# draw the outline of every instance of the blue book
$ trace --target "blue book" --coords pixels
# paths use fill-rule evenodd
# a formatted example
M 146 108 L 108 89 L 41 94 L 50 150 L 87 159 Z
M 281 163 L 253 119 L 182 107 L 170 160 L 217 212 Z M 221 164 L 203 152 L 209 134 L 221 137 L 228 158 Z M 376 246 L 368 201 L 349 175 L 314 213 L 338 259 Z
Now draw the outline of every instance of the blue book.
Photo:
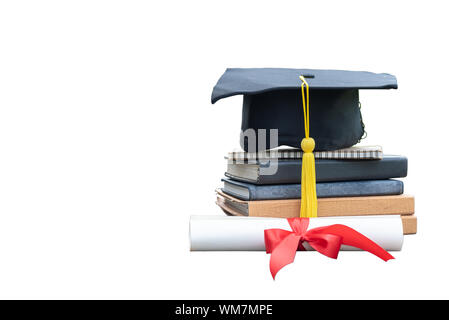
M 317 196 L 319 198 L 344 197 L 365 196 L 398 195 L 403 193 L 403 182 L 399 180 L 389 179 L 384 180 L 371 180 L 355 181 L 333 182 L 322 182 L 316 184 Z M 224 185 L 223 192 L 242 200 L 268 200 L 291 199 L 297 199 L 301 198 L 301 184 L 257 185 L 234 180 L 226 178 L 223 178 Z

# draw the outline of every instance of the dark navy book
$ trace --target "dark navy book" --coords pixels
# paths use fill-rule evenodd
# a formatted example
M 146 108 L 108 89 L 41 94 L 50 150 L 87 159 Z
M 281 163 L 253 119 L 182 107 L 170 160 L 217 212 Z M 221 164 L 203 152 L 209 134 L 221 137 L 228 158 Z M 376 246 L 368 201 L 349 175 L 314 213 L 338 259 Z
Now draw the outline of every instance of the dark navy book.
M 315 163 L 316 171 L 316 182 L 322 182 L 348 181 L 361 180 L 380 180 L 406 177 L 407 173 L 407 158 L 403 156 L 385 155 L 382 160 L 342 160 L 316 159 Z M 232 179 L 259 185 L 300 183 L 301 179 L 301 171 L 302 163 L 301 159 L 288 159 L 275 162 L 269 161 L 265 163 L 258 160 L 244 163 L 232 162 L 228 162 L 227 169 L 225 176 Z

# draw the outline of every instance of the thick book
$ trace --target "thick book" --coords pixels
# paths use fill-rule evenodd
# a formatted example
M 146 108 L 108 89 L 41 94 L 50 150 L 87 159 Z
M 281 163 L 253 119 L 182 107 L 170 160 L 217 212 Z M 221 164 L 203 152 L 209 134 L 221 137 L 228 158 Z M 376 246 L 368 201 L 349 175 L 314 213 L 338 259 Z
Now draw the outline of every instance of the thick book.
M 316 182 L 323 182 L 363 180 L 380 180 L 394 178 L 402 178 L 407 176 L 407 158 L 403 156 L 389 155 L 384 155 L 383 159 L 379 160 L 341 160 L 319 159 L 315 159 L 316 173 Z M 265 162 L 258 160 L 245 163 L 232 163 L 228 162 L 225 176 L 232 179 L 260 185 L 271 184 L 281 184 L 300 183 L 301 179 L 301 171 L 302 163 L 301 159 L 292 159 L 290 160 L 270 160 Z
M 318 211 L 317 213 L 319 217 L 336 216 L 382 215 L 388 214 L 397 215 L 410 215 L 414 213 L 414 197 L 409 195 L 393 195 L 389 196 L 346 197 L 336 198 L 318 198 Z M 298 217 L 300 212 L 301 203 L 301 199 L 271 200 L 261 200 L 251 201 L 241 200 L 222 192 L 219 188 L 217 191 L 217 203 L 222 202 L 243 216 L 268 217 L 287 218 Z
M 398 180 L 388 179 L 386 180 L 347 181 L 341 182 L 320 182 L 316 184 L 317 198 L 347 197 L 366 196 L 398 195 L 403 193 L 403 182 Z M 297 199 L 301 198 L 301 184 L 262 185 L 257 185 L 239 181 L 232 180 L 227 178 L 222 179 L 224 185 L 222 191 L 241 200 L 267 200 L 290 199 Z
M 415 215 L 414 214 L 411 214 L 407 215 L 401 215 L 402 225 L 403 229 L 403 233 L 404 235 L 411 234 L 416 234 L 417 232 L 417 219 Z M 232 208 L 228 206 L 227 205 L 224 201 L 220 200 L 218 202 L 217 200 L 217 205 L 223 210 L 225 214 L 232 216 L 243 216 L 239 212 Z
M 331 151 L 315 151 L 314 155 L 316 159 L 383 159 L 383 154 L 382 147 L 377 145 L 373 146 L 357 146 Z M 233 162 L 263 159 L 301 159 L 303 155 L 303 150 L 296 148 L 276 148 L 270 150 L 255 152 L 249 152 L 239 151 L 229 152 L 226 158 L 228 161 Z

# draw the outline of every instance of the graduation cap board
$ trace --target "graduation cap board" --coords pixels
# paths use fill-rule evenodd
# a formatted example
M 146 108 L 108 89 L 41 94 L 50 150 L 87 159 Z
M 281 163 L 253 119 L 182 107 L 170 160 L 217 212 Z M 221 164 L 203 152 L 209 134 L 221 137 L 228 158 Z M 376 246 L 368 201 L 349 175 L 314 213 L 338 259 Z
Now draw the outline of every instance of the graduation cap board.
M 249 150 L 248 140 L 243 135 L 240 144 L 245 151 L 260 151 L 260 145 L 268 149 L 283 145 L 299 147 L 305 135 L 304 119 L 301 104 L 301 86 L 302 82 L 299 77 L 303 75 L 310 89 L 310 134 L 315 140 L 315 151 L 329 151 L 349 147 L 359 142 L 364 134 L 364 127 L 361 116 L 358 89 L 397 89 L 397 79 L 392 75 L 383 73 L 379 74 L 367 72 L 331 70 L 295 69 L 273 68 L 234 68 L 226 70 L 213 89 L 211 101 L 214 103 L 221 99 L 236 95 L 243 95 L 242 132 L 252 128 L 257 132 L 261 129 L 265 129 L 265 144 L 255 143 L 256 149 Z M 268 133 L 270 129 L 278 129 L 278 145 L 271 145 Z
M 251 129 L 256 131 L 274 129 L 278 130 L 278 145 L 271 145 L 271 140 L 267 134 L 264 148 L 273 148 L 279 145 L 300 146 L 304 153 L 302 159 L 301 190 L 301 202 L 300 217 L 308 218 L 317 216 L 316 176 L 313 150 L 332 150 L 352 146 L 360 140 L 364 133 L 358 93 L 358 89 L 397 89 L 396 77 L 388 74 L 377 74 L 366 72 L 327 70 L 297 69 L 283 69 L 265 68 L 263 69 L 227 69 L 214 88 L 212 94 L 212 103 L 230 96 L 243 94 L 242 132 Z M 255 134 L 256 143 L 252 142 L 256 150 L 260 148 L 259 135 Z M 247 140 L 241 138 L 241 145 L 248 152 L 248 145 Z

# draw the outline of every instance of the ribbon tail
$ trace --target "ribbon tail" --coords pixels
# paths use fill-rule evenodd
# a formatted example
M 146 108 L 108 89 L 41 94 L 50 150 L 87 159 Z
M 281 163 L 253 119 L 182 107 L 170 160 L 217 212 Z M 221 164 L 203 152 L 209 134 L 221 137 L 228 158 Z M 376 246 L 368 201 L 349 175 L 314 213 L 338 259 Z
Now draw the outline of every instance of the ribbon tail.
M 270 259 L 270 271 L 272 275 L 273 279 L 274 279 L 279 270 L 286 266 L 294 261 L 299 242 L 300 237 L 292 233 L 284 238 L 272 251 Z
M 380 246 L 373 241 L 362 234 L 351 228 L 347 226 L 339 224 L 335 224 L 324 228 L 320 231 L 327 233 L 335 235 L 342 237 L 342 244 L 358 248 L 365 251 L 369 252 L 374 255 L 385 261 L 395 258 Z

